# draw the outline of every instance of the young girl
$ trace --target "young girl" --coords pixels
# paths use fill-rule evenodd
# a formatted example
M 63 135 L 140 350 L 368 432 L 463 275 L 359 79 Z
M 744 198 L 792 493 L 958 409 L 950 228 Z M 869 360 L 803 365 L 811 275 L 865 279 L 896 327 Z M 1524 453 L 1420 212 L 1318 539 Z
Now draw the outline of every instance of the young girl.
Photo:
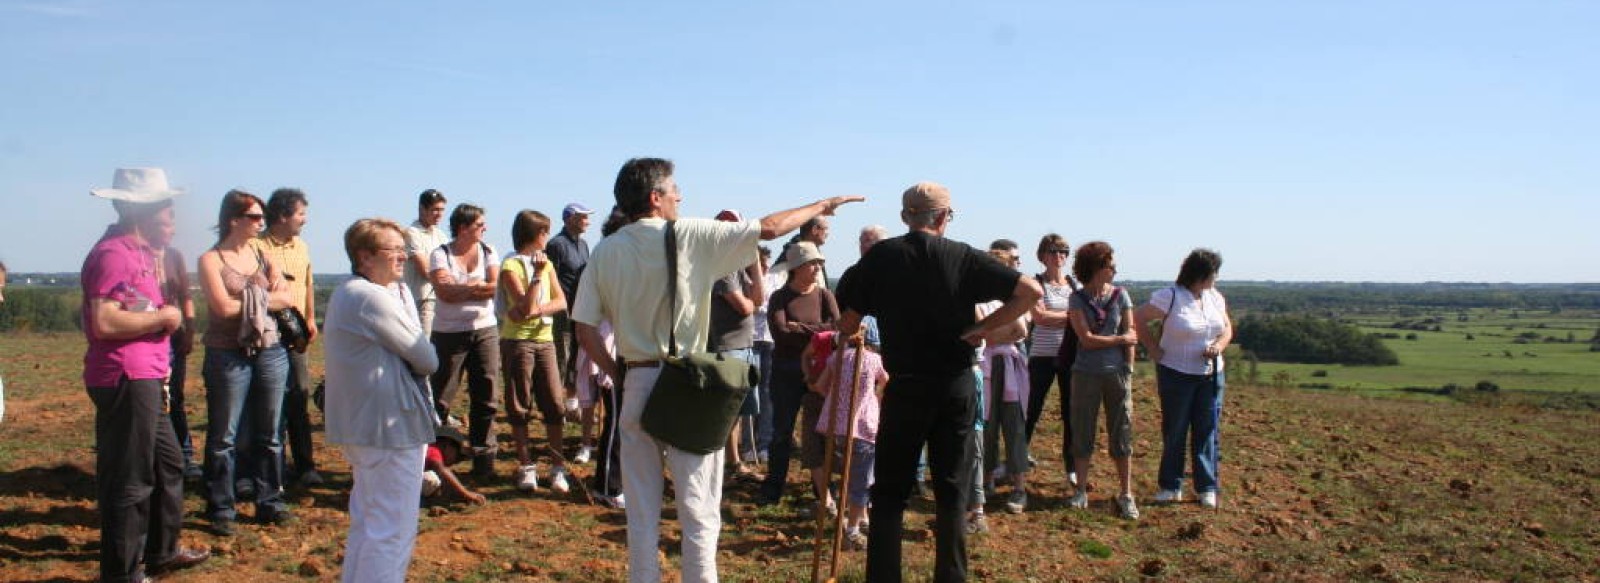
M 471 503 L 480 505 L 486 503 L 486 497 L 470 490 L 462 483 L 450 468 L 452 464 L 458 462 L 466 439 L 456 428 L 441 425 L 437 428 L 435 442 L 427 446 L 423 476 L 423 497 L 431 497 L 438 494 L 445 486 L 449 486 L 450 492 Z
M 826 392 L 822 416 L 814 430 L 834 444 L 834 438 L 848 437 L 853 451 L 850 472 L 844 479 L 849 479 L 847 539 L 855 549 L 865 548 L 866 538 L 862 527 L 865 522 L 869 495 L 869 479 L 873 470 L 879 411 L 879 395 L 886 385 L 889 377 L 877 352 L 878 342 L 876 329 L 865 328 L 863 337 L 851 339 L 847 348 L 837 352 L 837 357 L 831 359 L 817 386 Z M 860 371 L 855 370 L 856 354 L 863 342 L 867 350 L 862 354 Z M 854 427 L 849 424 L 851 400 L 856 403 Z M 827 475 L 817 472 L 823 479 L 825 488 Z M 859 397 L 852 394 L 859 388 Z

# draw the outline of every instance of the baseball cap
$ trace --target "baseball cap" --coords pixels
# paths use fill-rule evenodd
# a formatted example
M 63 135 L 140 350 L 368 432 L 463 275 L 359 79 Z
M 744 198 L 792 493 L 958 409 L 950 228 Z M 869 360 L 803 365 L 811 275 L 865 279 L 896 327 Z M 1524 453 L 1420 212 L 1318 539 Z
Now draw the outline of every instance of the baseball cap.
M 563 208 L 562 215 L 563 220 L 567 219 L 576 214 L 588 215 L 594 213 L 591 209 L 579 203 L 570 203 Z
M 907 189 L 903 194 L 902 201 L 903 210 L 913 212 L 923 212 L 939 209 L 950 208 L 951 200 L 949 190 L 942 185 L 932 182 L 924 181 L 916 184 Z

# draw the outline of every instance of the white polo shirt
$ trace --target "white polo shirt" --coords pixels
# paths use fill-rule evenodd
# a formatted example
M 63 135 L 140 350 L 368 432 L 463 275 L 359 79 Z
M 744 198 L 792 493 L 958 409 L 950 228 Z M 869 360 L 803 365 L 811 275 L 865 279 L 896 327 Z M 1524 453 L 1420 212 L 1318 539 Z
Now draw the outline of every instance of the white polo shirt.
M 667 289 L 668 273 L 664 244 L 666 220 L 648 217 L 625 227 L 602 240 L 594 249 L 579 283 L 573 319 L 593 326 L 609 319 L 615 329 L 619 357 L 635 361 L 660 359 L 668 353 L 669 324 L 675 327 L 679 355 L 706 346 L 710 321 L 712 287 L 715 281 L 757 260 L 761 227 L 758 220 L 739 223 L 699 219 L 681 219 L 676 222 L 678 261 L 678 310 L 673 314 Z

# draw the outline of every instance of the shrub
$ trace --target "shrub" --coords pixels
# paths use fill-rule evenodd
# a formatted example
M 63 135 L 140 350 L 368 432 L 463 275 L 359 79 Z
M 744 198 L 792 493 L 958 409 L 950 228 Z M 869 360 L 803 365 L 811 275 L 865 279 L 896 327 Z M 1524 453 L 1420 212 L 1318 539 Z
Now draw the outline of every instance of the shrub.
M 1304 316 L 1266 316 L 1250 315 L 1239 322 L 1237 332 L 1238 342 L 1264 360 L 1316 364 L 1385 365 L 1399 364 L 1399 358 L 1380 339 L 1364 333 L 1357 327 L 1326 319 Z
M 1318 369 L 1311 372 L 1310 376 L 1316 378 L 1324 378 L 1328 376 L 1328 371 L 1324 369 Z

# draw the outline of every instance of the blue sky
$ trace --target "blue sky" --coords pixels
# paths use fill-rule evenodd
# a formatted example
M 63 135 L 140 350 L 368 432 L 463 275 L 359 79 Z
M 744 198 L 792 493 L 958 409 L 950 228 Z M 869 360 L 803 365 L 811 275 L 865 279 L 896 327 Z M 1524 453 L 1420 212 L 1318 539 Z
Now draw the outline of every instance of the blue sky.
M 840 193 L 869 196 L 837 218 L 827 253 L 836 265 L 855 261 L 854 231 L 872 222 L 898 230 L 898 192 L 925 178 L 950 185 L 960 214 L 949 235 L 976 245 L 1007 236 L 1031 249 L 1042 233 L 1059 232 L 1075 244 L 1102 238 L 1116 246 L 1124 278 L 1170 279 L 1189 248 L 1210 245 L 1225 255 L 1224 279 L 1286 280 L 1600 282 L 1600 161 L 1600 3 L 1567 2 L 617 3 L 209 3 L 0 0 L 0 218 L 0 257 L 15 271 L 72 271 L 114 213 L 87 189 L 107 185 L 117 166 L 156 165 L 190 191 L 180 202 L 180 247 L 192 255 L 208 247 L 221 193 L 239 186 L 263 195 L 280 186 L 300 186 L 312 199 L 308 238 L 320 273 L 345 270 L 340 233 L 355 218 L 378 215 L 411 221 L 417 192 L 429 187 L 488 208 L 493 242 L 508 243 L 510 217 L 523 207 L 554 214 L 570 200 L 608 208 L 614 171 L 629 156 L 650 155 L 675 159 L 688 215 L 709 216 L 728 206 L 756 215 Z

